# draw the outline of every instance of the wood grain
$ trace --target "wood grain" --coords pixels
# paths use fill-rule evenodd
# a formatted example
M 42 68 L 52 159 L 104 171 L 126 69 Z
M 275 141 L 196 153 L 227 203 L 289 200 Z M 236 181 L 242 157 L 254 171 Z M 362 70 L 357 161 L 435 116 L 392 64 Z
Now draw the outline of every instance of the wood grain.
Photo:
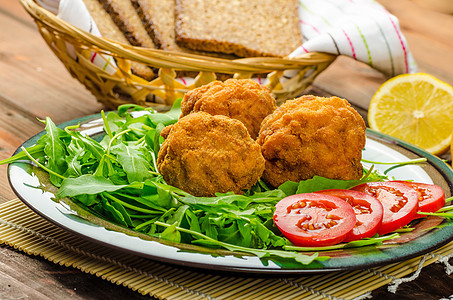
M 75 300 L 116 299 L 150 299 L 149 296 L 143 296 L 124 287 L 116 285 L 95 276 L 83 273 L 77 269 L 69 268 L 51 263 L 38 257 L 29 257 L 4 246 L 0 248 L 0 280 L 0 299 L 27 299 L 40 300 L 71 299 Z
M 58 123 L 96 112 L 101 108 L 92 94 L 87 91 L 82 84 L 72 77 L 63 65 L 47 46 L 39 34 L 36 26 L 23 8 L 15 1 L 8 1 L 8 5 L 0 10 L 0 28 L 14 28 L 14 30 L 0 30 L 1 45 L 0 54 L 0 67 L 1 71 L 0 88 L 3 102 L 12 102 L 32 116 L 42 118 L 49 116 Z

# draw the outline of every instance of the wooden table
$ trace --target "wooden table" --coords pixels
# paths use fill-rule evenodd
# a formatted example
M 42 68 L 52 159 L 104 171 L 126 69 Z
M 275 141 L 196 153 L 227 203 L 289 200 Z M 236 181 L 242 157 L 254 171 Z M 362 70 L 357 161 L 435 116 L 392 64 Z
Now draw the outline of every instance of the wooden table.
M 33 21 L 16 0 L 3 0 L 0 10 L 0 160 L 9 157 L 18 146 L 29 137 L 43 130 L 43 124 L 38 120 L 50 116 L 56 124 L 98 112 L 103 108 L 90 93 L 77 81 L 71 77 L 62 64 L 52 53 L 39 34 Z M 28 256 L 4 246 L 0 250 L 0 299 L 87 299 L 140 299 L 144 297 L 124 287 L 117 286 L 103 280 L 76 270 L 55 265 L 42 259 Z M 408 0 L 379 0 L 385 7 L 399 18 L 402 29 L 421 71 L 429 73 L 453 85 L 453 16 L 439 13 L 422 8 Z M 345 57 L 340 57 L 331 67 L 318 77 L 311 91 L 323 95 L 335 95 L 346 98 L 353 103 L 364 116 L 372 95 L 386 79 L 383 75 L 367 66 Z M 374 299 L 434 299 L 447 298 L 453 294 L 453 275 L 446 275 L 441 264 L 434 264 L 425 268 L 418 279 L 410 283 L 402 284 L 395 295 L 387 292 L 385 286 L 373 292 Z M 0 204 L 16 197 L 9 187 L 6 172 L 6 166 L 0 166 Z

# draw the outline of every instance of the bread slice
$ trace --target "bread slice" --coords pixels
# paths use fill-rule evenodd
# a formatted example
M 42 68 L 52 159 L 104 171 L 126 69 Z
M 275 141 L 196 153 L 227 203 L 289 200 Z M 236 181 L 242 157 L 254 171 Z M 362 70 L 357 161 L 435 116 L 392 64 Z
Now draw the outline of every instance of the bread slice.
M 129 44 L 128 40 L 112 19 L 108 13 L 103 8 L 101 4 L 98 0 L 82 0 L 87 8 L 87 9 L 97 26 L 102 36 L 109 39 L 125 44 Z M 147 80 L 154 79 L 155 75 L 151 68 L 145 65 L 132 61 L 131 62 L 131 69 L 133 73 Z
M 241 57 L 260 56 L 274 56 L 283 57 L 288 55 L 298 47 L 302 42 L 298 13 L 298 0 L 176 0 L 175 12 L 176 16 L 176 40 L 179 45 L 190 49 L 234 54 Z
M 160 49 L 174 51 L 185 52 L 186 50 L 179 47 L 175 41 L 175 0 L 131 0 L 137 11 L 148 33 L 151 37 L 157 48 Z
M 146 30 L 135 8 L 130 0 L 98 0 L 109 14 L 112 19 L 118 27 L 123 33 L 131 45 L 143 47 L 148 48 L 156 48 L 154 43 L 150 36 Z
M 193 50 L 181 47 L 175 42 L 175 0 L 131 0 L 139 15 L 148 33 L 152 38 L 157 48 L 160 49 L 170 51 L 181 52 L 227 59 L 234 59 L 238 58 L 237 56 L 220 53 Z M 198 75 L 198 72 L 190 71 L 177 71 L 177 77 L 194 77 Z M 222 80 L 232 77 L 230 74 L 217 74 L 217 79 Z
M 182 47 L 175 42 L 175 0 L 131 0 L 135 7 L 149 35 L 152 37 L 153 41 L 158 49 L 204 55 L 229 59 L 234 59 L 239 58 L 236 56 L 217 53 L 214 52 L 198 51 Z

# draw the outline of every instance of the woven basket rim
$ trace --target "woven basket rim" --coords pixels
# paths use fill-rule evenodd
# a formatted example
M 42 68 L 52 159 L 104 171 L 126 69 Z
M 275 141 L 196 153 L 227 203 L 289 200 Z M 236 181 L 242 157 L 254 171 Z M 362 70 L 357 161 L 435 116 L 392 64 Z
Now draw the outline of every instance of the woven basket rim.
M 73 25 L 57 17 L 56 15 L 42 7 L 33 0 L 20 0 L 20 2 L 27 12 L 34 18 L 35 22 L 40 22 L 51 28 L 58 34 L 66 36 L 88 48 L 93 48 L 99 52 L 162 68 L 168 68 L 180 70 L 195 71 L 201 71 L 221 73 L 240 73 L 247 72 L 260 73 L 289 70 L 314 65 L 330 63 L 337 57 L 336 55 L 318 52 L 309 52 L 293 58 L 261 57 L 256 57 L 232 59 L 212 57 L 188 53 L 170 51 L 158 49 L 153 49 L 129 45 L 111 40 L 106 38 L 96 36 Z

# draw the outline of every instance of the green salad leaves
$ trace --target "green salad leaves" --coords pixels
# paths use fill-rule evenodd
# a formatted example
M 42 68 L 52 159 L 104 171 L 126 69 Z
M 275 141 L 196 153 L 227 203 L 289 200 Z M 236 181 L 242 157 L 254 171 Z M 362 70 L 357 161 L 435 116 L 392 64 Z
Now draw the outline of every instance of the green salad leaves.
M 163 139 L 160 134 L 164 127 L 176 122 L 181 114 L 179 104 L 177 101 L 168 113 L 157 113 L 153 110 L 133 105 L 125 105 L 120 107 L 117 112 L 102 113 L 104 134 L 91 137 L 85 134 L 81 127 L 73 126 L 62 129 L 56 126 L 49 117 L 45 121 L 45 132 L 39 139 L 35 145 L 23 150 L 11 158 L 0 162 L 2 164 L 25 159 L 30 160 L 48 173 L 52 184 L 59 188 L 56 197 L 62 201 L 68 197 L 80 207 L 101 219 L 143 234 L 173 242 L 200 245 L 205 247 L 225 249 L 253 255 L 263 258 L 289 259 L 305 265 L 329 258 L 320 256 L 315 252 L 297 252 L 288 240 L 280 234 L 273 222 L 274 205 L 283 198 L 296 193 L 311 192 L 327 188 L 348 188 L 369 181 L 382 180 L 384 177 L 370 171 L 362 180 L 354 181 L 332 180 L 320 177 L 298 183 L 288 181 L 277 189 L 270 189 L 261 181 L 241 195 L 230 193 L 218 194 L 214 197 L 195 197 L 177 188 L 166 184 L 157 169 L 156 161 L 158 152 Z

